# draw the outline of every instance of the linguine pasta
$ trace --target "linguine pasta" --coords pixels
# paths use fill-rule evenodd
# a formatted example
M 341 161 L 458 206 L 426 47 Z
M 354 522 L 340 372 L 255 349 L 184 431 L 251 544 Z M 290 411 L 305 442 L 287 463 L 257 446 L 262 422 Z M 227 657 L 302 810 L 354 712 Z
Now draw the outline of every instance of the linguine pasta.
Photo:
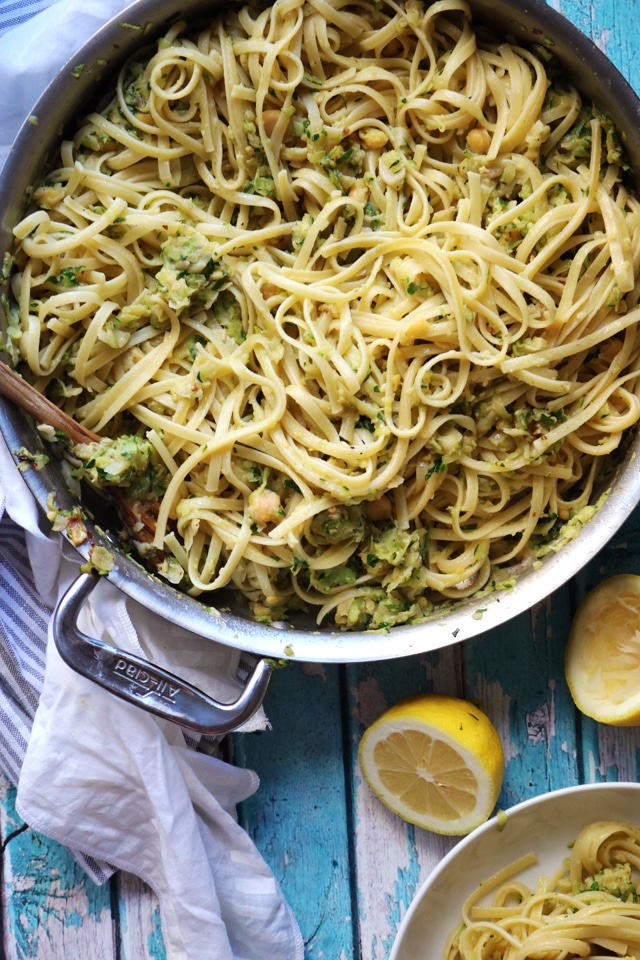
M 347 629 L 382 628 L 427 617 L 434 604 L 464 598 L 508 576 L 508 568 L 570 539 L 592 511 L 600 468 L 638 418 L 640 205 L 627 186 L 615 130 L 565 82 L 544 50 L 534 53 L 475 31 L 465 1 L 278 0 L 266 9 L 243 7 L 196 29 L 176 22 L 152 49 L 123 66 L 111 99 L 83 119 L 34 196 L 34 208 L 17 227 L 10 342 L 28 378 L 76 419 L 105 438 L 105 445 L 76 450 L 76 475 L 130 486 L 131 497 L 158 499 L 154 548 L 164 575 L 196 596 L 230 585 L 245 595 L 255 617 L 274 621 L 303 606 Z M 153 473 L 153 482 L 142 488 L 118 462 Z
M 516 878 L 520 871 L 536 862 L 535 854 L 522 857 L 487 880 L 464 902 L 460 927 L 452 932 L 442 954 L 442 960 L 571 960 L 581 957 L 605 958 L 613 956 L 629 960 L 640 957 L 640 906 L 635 877 L 640 867 L 640 827 L 618 822 L 597 822 L 583 829 L 572 848 L 571 854 L 553 877 L 539 877 L 536 889 L 531 889 Z M 491 894 L 491 903 L 485 907 L 479 902 Z

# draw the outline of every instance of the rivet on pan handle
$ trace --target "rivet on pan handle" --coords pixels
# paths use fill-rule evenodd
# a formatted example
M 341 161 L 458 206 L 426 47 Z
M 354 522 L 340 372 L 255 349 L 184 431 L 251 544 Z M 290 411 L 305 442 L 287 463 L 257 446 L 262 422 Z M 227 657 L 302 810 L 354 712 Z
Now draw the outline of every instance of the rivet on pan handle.
M 77 618 L 82 605 L 98 582 L 99 576 L 91 573 L 81 573 L 59 602 L 53 617 L 53 634 L 58 651 L 67 665 L 80 674 L 99 684 L 117 696 L 161 717 L 171 720 L 188 729 L 209 735 L 226 733 L 248 720 L 260 707 L 268 686 L 272 670 L 271 665 L 264 659 L 258 660 L 240 696 L 230 704 L 218 702 L 190 683 L 142 658 L 84 634 L 77 626 Z

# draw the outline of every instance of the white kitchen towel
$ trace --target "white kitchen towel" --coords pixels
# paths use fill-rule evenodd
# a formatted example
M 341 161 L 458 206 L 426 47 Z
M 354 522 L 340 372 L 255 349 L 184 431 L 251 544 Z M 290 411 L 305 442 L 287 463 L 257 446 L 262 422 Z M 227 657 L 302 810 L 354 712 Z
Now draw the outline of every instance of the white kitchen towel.
M 106 880 L 115 867 L 134 873 L 147 882 L 158 895 L 168 960 L 303 960 L 303 944 L 298 926 L 269 867 L 236 819 L 235 805 L 255 792 L 259 784 L 256 774 L 187 748 L 183 730 L 115 697 L 65 666 L 47 632 L 52 604 L 78 574 L 79 559 L 63 538 L 41 531 L 38 509 L 4 442 L 0 438 L 0 640 L 0 764 L 18 785 L 17 810 L 30 826 L 69 847 L 97 883 Z M 154 655 L 159 646 L 171 647 L 182 675 L 222 700 L 235 696 L 233 670 L 238 653 L 187 633 L 137 606 L 104 579 L 83 609 L 78 624 L 84 631 L 133 652 Z M 42 680 L 46 642 L 46 671 Z
M 269 867 L 236 819 L 235 806 L 259 787 L 256 775 L 189 748 L 183 730 L 115 697 L 65 666 L 49 636 L 51 607 L 77 573 L 79 558 L 60 536 L 49 534 L 35 503 L 4 442 L 0 445 L 0 766 L 18 786 L 17 811 L 34 828 L 68 846 L 96 882 L 102 882 L 118 867 L 142 877 L 159 896 L 167 960 L 302 960 L 304 950 L 299 928 Z M 62 0 L 6 33 L 8 14 L 21 16 L 44 5 L 23 0 L 10 4 L 0 1 L 0 162 L 5 159 L 14 136 L 47 82 L 87 37 L 123 7 L 122 0 Z M 134 652 L 183 658 L 175 670 L 223 701 L 237 696 L 237 653 L 164 623 L 126 598 L 105 580 L 99 583 L 82 612 L 79 626 L 90 633 Z M 253 720 L 253 728 L 266 725 L 262 711 Z

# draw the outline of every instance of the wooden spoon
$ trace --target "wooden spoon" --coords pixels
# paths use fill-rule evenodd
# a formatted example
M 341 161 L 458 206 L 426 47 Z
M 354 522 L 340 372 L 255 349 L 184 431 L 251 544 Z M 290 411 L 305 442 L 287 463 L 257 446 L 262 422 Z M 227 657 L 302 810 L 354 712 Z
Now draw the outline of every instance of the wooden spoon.
M 53 427 L 67 434 L 74 443 L 82 443 L 95 442 L 101 440 L 99 436 L 81 425 L 41 394 L 30 384 L 5 363 L 0 360 L 0 393 L 32 416 L 39 422 Z
M 0 393 L 32 416 L 39 422 L 63 432 L 75 443 L 99 442 L 101 437 L 81 425 L 41 394 L 36 389 L 4 362 L 0 361 Z M 126 489 L 113 486 L 108 489 L 116 503 L 120 516 L 136 540 L 143 543 L 150 543 L 154 540 L 158 505 L 156 501 L 146 502 L 133 501 L 127 498 Z

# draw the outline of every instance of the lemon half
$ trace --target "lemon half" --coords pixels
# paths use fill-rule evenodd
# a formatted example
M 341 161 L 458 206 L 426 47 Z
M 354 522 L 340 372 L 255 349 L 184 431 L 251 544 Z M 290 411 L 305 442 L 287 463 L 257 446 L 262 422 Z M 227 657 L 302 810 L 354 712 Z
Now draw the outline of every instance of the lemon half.
M 456 697 L 427 694 L 404 699 L 381 715 L 363 734 L 358 751 L 361 774 L 379 799 L 391 810 L 405 820 L 433 832 L 450 835 L 465 835 L 487 820 L 493 810 L 501 788 L 504 771 L 504 751 L 499 735 L 488 717 L 472 703 Z
M 574 703 L 582 713 L 602 723 L 619 726 L 640 725 L 640 575 L 622 574 L 606 579 L 588 593 L 580 605 L 573 619 L 565 652 L 565 675 Z

